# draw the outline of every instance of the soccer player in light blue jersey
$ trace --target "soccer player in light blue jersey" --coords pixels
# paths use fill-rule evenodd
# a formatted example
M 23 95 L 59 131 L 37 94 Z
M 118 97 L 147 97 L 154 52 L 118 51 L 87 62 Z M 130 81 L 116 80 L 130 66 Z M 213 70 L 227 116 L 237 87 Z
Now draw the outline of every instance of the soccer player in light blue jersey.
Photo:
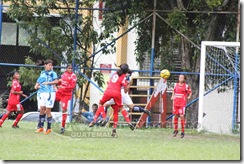
M 36 132 L 38 133 L 43 132 L 45 133 L 43 134 L 47 134 L 51 133 L 51 124 L 52 120 L 51 109 L 53 108 L 55 100 L 55 91 L 56 93 L 55 85 L 58 84 L 58 78 L 56 72 L 55 72 L 52 70 L 53 66 L 53 61 L 48 59 L 44 62 L 44 66 L 45 70 L 41 72 L 41 73 L 34 87 L 35 89 L 39 89 L 38 90 L 37 96 L 38 106 L 40 106 L 40 111 L 39 120 Z M 47 128 L 44 132 L 44 127 L 43 129 L 45 119 L 45 115 L 47 115 Z

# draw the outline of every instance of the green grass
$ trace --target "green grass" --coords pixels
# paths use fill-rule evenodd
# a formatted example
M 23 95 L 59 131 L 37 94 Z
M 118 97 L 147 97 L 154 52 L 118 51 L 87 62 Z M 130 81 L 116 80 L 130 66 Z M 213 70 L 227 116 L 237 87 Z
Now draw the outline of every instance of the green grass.
M 172 136 L 172 129 L 141 129 L 132 131 L 127 127 L 117 129 L 118 138 L 110 138 L 111 128 L 89 128 L 85 125 L 77 124 L 68 127 L 68 128 L 64 135 L 58 134 L 59 130 L 59 124 L 53 124 L 53 131 L 50 135 L 39 134 L 35 134 L 36 123 L 24 122 L 20 122 L 19 124 L 21 128 L 17 129 L 11 129 L 12 121 L 5 121 L 2 128 L 0 128 L 0 159 L 3 160 L 240 160 L 240 136 L 234 136 L 211 134 L 199 133 L 193 130 L 186 130 L 186 134 L 185 138 L 181 139 L 179 134 L 174 139 Z M 82 131 L 89 132 L 93 134 L 97 134 L 101 131 L 110 135 L 106 138 L 83 137 L 85 136 L 80 134 Z M 70 137 L 77 133 L 74 132 L 74 131 L 78 132 L 78 138 Z

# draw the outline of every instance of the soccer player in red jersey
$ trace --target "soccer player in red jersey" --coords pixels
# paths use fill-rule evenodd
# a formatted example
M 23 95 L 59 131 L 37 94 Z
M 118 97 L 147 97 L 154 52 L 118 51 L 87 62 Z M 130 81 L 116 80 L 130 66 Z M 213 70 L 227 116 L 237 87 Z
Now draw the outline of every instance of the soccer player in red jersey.
M 101 112 L 103 118 L 105 119 L 106 118 L 106 114 L 104 110 L 104 103 L 113 98 L 113 99 L 115 103 L 113 106 L 114 111 L 113 116 L 114 114 L 114 125 L 112 133 L 113 138 L 116 134 L 116 129 L 118 122 L 118 112 L 123 108 L 121 91 L 121 87 L 124 87 L 124 92 L 127 93 L 129 89 L 129 83 L 126 79 L 126 75 L 130 70 L 128 64 L 123 64 L 119 66 L 121 68 L 116 72 L 118 73 L 113 74 L 110 80 L 102 98 L 99 103 L 100 106 L 99 107 L 94 117 L 94 119 L 89 125 L 89 127 L 92 127 L 95 123 L 97 119 Z M 129 124 L 130 128 L 133 130 L 134 130 L 134 126 L 130 123 Z
M 181 129 L 182 127 L 181 138 L 185 137 L 184 136 L 184 131 L 185 121 L 184 117 L 185 113 L 185 107 L 187 103 L 187 99 L 190 99 L 192 94 L 192 92 L 190 87 L 187 83 L 186 85 L 186 76 L 182 74 L 180 75 L 179 76 L 179 82 L 175 84 L 171 99 L 172 101 L 173 99 L 173 105 L 174 123 L 174 129 L 173 136 L 175 137 L 178 133 L 178 118 L 180 115 L 181 123 Z
M 7 110 L 7 111 L 0 120 L 0 126 L 1 128 L 3 123 L 6 119 L 11 113 L 17 111 L 18 113 L 18 114 L 12 126 L 14 128 L 19 128 L 18 123 L 22 117 L 24 113 L 24 109 L 22 105 L 20 103 L 20 96 L 28 97 L 26 96 L 28 95 L 23 94 L 23 91 L 21 91 L 21 86 L 19 82 L 20 77 L 20 73 L 19 75 L 18 71 L 14 71 L 13 76 L 12 84 L 8 101 Z
M 59 79 L 59 82 L 57 87 L 58 89 L 56 93 L 56 97 L 55 101 L 57 101 L 61 102 L 62 110 L 62 122 L 60 134 L 64 133 L 65 129 L 65 125 L 67 117 L 67 109 L 68 103 L 72 96 L 72 92 L 76 85 L 77 78 L 75 74 L 73 73 L 72 69 L 72 65 L 68 64 L 70 65 L 67 65 L 66 70 L 61 76 L 61 79 Z

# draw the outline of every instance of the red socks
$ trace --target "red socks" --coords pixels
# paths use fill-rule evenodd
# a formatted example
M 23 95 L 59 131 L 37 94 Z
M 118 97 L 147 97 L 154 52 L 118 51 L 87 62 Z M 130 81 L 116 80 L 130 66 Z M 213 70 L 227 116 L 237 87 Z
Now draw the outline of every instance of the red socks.
M 116 129 L 118 122 L 118 109 L 115 108 L 113 113 L 114 117 L 114 121 L 113 119 L 114 123 L 113 128 Z
M 106 114 L 104 108 L 104 106 L 99 106 L 99 107 L 95 114 L 93 122 L 97 122 L 96 121 L 100 114 L 102 114 L 102 118 L 106 118 Z
M 62 128 L 65 128 L 65 125 L 67 117 L 67 113 L 62 113 Z
M 184 134 L 185 121 L 184 117 L 182 120 L 181 118 L 181 125 L 182 131 Z
M 19 122 L 23 115 L 22 113 L 19 113 L 16 118 L 14 122 L 13 126 L 17 126 L 18 122 Z
M 128 114 L 126 110 L 124 109 L 123 108 L 121 112 L 123 116 L 124 117 L 126 122 L 129 123 L 130 123 L 129 115 Z
M 176 118 L 175 116 L 174 119 L 174 131 L 177 131 L 178 130 L 178 117 Z
M 4 114 L 0 120 L 0 125 L 1 127 L 6 118 L 8 118 L 8 114 Z
M 174 118 L 174 130 L 177 131 L 178 129 L 178 118 Z M 181 127 L 183 133 L 184 131 L 185 124 L 185 120 L 183 117 L 181 120 Z

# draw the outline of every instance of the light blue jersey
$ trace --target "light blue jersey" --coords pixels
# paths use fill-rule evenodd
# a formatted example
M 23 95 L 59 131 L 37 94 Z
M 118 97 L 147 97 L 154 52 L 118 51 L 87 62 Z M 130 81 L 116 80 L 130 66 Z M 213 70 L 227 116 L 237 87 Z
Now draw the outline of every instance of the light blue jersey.
M 56 72 L 52 71 L 53 70 L 49 71 L 43 70 L 45 71 L 42 71 L 38 79 L 37 78 L 37 83 L 41 84 L 40 85 L 40 89 L 37 91 L 40 93 L 46 93 L 55 92 L 54 86 L 53 84 L 47 85 L 42 85 L 43 82 L 51 82 L 57 79 L 58 78 Z

